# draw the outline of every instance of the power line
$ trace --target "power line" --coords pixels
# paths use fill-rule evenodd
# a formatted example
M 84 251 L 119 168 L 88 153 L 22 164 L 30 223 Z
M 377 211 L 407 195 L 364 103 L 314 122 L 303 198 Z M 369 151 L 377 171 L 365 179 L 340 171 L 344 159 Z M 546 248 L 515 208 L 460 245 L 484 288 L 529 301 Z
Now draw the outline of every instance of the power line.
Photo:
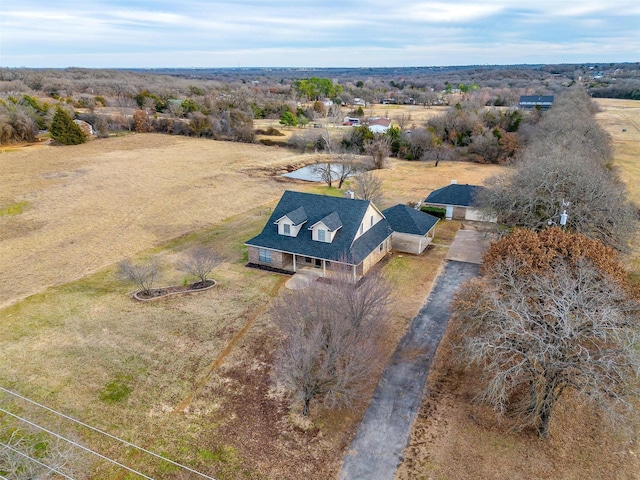
M 2 408 L 0 408 L 1 411 L 34 427 L 44 431 L 60 439 L 80 448 L 116 465 L 142 477 L 148 480 L 155 480 L 152 478 L 127 466 L 109 458 L 82 445 L 47 429 Z
M 74 479 L 52 467 L 43 463 L 36 459 L 14 448 L 7 444 L 0 442 L 0 444 L 12 451 L 46 468 L 50 471 L 70 480 L 74 480 Z M 6 478 L 0 475 L 0 478 L 4 479 Z
M 115 440 L 162 460 L 193 473 L 210 480 L 216 480 L 214 478 L 171 460 L 153 452 L 145 449 L 97 428 L 57 411 L 12 391 L 0 386 L 0 390 L 10 394 L 48 411 L 68 420 Z

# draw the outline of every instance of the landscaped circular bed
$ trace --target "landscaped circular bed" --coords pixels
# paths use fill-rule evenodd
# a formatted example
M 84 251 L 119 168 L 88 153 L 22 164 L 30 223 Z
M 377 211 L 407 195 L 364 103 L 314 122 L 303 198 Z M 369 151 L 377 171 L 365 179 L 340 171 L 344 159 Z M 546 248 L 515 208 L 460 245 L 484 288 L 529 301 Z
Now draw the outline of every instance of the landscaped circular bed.
M 217 283 L 213 280 L 208 280 L 205 282 L 196 282 L 191 284 L 170 286 L 150 289 L 148 293 L 146 293 L 141 290 L 132 294 L 132 297 L 137 300 L 145 302 L 157 300 L 171 296 L 200 292 L 208 290 L 214 287 Z

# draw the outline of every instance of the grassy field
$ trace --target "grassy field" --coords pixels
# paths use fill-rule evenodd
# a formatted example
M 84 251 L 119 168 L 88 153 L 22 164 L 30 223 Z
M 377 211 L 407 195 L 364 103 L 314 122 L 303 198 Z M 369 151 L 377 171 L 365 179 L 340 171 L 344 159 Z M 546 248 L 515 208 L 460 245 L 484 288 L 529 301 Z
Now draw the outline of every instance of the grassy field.
M 338 190 L 272 176 L 286 167 L 314 161 L 312 157 L 297 155 L 285 149 L 138 133 L 72 147 L 31 146 L 0 154 L 0 212 L 0 260 L 3 266 L 0 285 L 0 367 L 0 385 L 10 388 L 116 435 L 222 479 L 324 479 L 336 476 L 345 450 L 366 407 L 367 400 L 351 409 L 332 413 L 312 404 L 312 424 L 301 422 L 271 384 L 270 369 L 276 334 L 267 311 L 286 277 L 245 268 L 244 241 L 260 231 L 284 189 L 340 194 Z M 461 372 L 448 372 L 445 348 L 432 378 L 437 396 L 428 398 L 398 478 L 595 478 L 611 471 L 614 461 L 624 464 L 623 474 L 638 465 L 630 460 L 636 447 L 599 433 L 598 419 L 583 411 L 590 426 L 579 425 L 571 416 L 554 431 L 551 447 L 506 431 L 469 406 L 469 394 L 460 387 Z M 185 278 L 170 267 L 192 246 L 205 244 L 221 252 L 227 260 L 211 275 L 219 284 L 207 292 L 142 304 L 129 299 L 131 288 L 115 280 L 116 264 L 120 259 L 157 257 L 166 268 L 160 284 L 182 283 Z M 426 298 L 448 248 L 435 245 L 419 256 L 393 254 L 382 268 L 394 287 L 396 298 L 386 345 L 379 355 L 382 366 Z M 386 191 L 381 207 L 416 201 L 455 178 L 459 183 L 481 183 L 486 177 L 506 170 L 502 167 L 448 162 L 439 164 L 393 161 L 389 169 L 378 172 Z M 74 433 L 91 445 L 158 478 L 188 478 L 172 466 L 132 452 L 80 428 Z M 448 244 L 459 224 L 447 221 L 438 227 L 435 244 Z M 96 464 L 93 478 L 132 478 L 120 471 Z M 584 443 L 573 460 L 561 462 L 572 456 L 572 434 Z M 537 470 L 527 470 L 521 454 L 536 458 Z M 556 457 L 547 456 L 557 442 L 568 442 Z M 500 461 L 504 466 L 504 476 L 487 474 Z M 42 424 L 71 428 L 43 415 Z M 633 175 L 631 156 L 628 166 L 620 165 L 626 175 Z M 600 114 L 618 115 L 618 109 Z M 16 402 L 13 409 L 27 408 Z

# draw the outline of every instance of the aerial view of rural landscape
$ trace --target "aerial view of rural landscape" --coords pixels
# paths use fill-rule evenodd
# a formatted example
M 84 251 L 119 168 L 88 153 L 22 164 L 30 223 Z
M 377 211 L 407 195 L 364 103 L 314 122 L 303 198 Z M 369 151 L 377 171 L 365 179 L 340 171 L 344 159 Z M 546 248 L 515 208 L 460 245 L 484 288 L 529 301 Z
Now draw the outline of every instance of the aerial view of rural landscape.
M 640 479 L 640 4 L 623 0 L 614 8 L 607 2 L 486 1 L 326 2 L 193 1 L 99 0 L 95 2 L 26 0 L 0 3 L 0 480 L 273 479 L 313 480 Z

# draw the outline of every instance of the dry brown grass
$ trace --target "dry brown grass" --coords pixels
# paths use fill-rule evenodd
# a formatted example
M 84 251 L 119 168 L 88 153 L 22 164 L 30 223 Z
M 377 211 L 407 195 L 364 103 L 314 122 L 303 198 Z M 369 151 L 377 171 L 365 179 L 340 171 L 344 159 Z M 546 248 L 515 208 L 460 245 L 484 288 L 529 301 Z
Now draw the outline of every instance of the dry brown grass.
M 613 136 L 615 147 L 615 163 L 621 169 L 622 177 L 627 186 L 629 198 L 640 207 L 640 165 L 639 159 L 640 131 L 640 101 L 609 99 L 596 99 L 602 111 L 597 114 L 598 122 Z
M 252 145 L 146 134 L 94 141 L 75 147 L 35 146 L 0 156 L 0 208 L 22 201 L 29 202 L 29 207 L 22 215 L 0 217 L 0 256 L 3 266 L 0 282 L 0 307 L 43 290 L 48 286 L 64 284 L 136 253 L 161 244 L 175 237 L 213 225 L 223 219 L 277 199 L 283 190 L 283 184 L 249 170 L 300 162 L 300 157 L 286 150 Z

